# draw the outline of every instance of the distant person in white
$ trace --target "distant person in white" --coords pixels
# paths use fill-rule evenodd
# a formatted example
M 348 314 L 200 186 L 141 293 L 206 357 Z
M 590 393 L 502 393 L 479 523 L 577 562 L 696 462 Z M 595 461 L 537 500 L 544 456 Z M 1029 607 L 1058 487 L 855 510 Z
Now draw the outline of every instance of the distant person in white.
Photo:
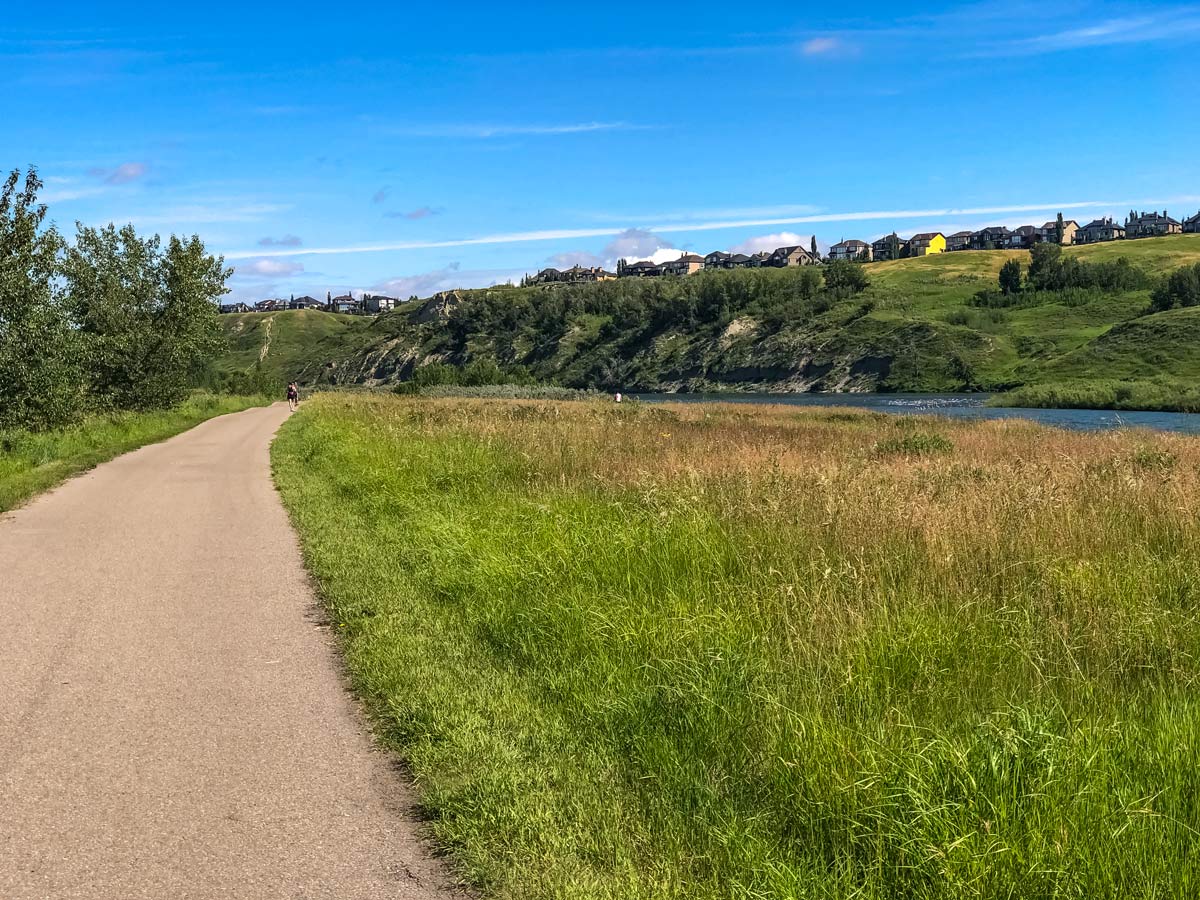
M 617 392 L 614 398 L 615 402 L 620 403 L 622 402 L 622 394 L 619 392 Z

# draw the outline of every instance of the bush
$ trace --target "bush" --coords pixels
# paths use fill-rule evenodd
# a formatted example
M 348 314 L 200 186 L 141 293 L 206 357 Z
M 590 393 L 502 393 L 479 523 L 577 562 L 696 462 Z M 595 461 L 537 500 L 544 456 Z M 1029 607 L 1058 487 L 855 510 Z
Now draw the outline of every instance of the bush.
M 927 432 L 915 432 L 899 437 L 887 438 L 876 442 L 873 448 L 875 454 L 880 456 L 887 455 L 928 455 L 946 453 L 953 451 L 954 445 L 950 440 L 939 434 Z
M 1200 306 L 1200 263 L 1193 266 L 1183 268 L 1176 271 L 1152 293 L 1151 310 L 1156 312 L 1174 308 Z
M 834 260 L 824 266 L 823 276 L 826 289 L 837 295 L 844 296 L 851 296 L 865 291 L 870 284 L 867 274 L 863 266 L 854 262 L 843 260 Z

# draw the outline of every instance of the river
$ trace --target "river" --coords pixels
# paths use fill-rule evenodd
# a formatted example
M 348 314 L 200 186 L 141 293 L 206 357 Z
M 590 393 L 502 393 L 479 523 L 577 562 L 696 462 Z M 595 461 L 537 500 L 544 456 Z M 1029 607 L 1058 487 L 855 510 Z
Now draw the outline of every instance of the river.
M 1123 427 L 1138 427 L 1188 434 L 1200 434 L 1200 414 L 1186 413 L 1074 409 L 1038 409 L 991 407 L 985 405 L 990 395 L 980 393 L 968 394 L 809 393 L 779 394 L 756 393 L 724 394 L 638 394 L 637 398 L 646 402 L 671 402 L 694 403 L 714 402 L 737 403 L 767 403 L 815 407 L 852 407 L 898 414 L 923 414 L 975 419 L 1025 419 L 1053 426 L 1084 431 L 1104 430 Z

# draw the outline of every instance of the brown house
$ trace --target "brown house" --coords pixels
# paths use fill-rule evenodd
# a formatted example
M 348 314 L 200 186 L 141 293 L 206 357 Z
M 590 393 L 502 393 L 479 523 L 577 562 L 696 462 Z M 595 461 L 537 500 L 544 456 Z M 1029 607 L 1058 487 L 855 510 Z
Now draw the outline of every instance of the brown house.
M 1038 242 L 1038 229 L 1031 225 L 1025 225 L 1011 231 L 1008 237 L 1007 246 L 1008 249 L 1028 249 Z
M 619 260 L 618 265 L 617 277 L 655 277 L 663 274 L 661 267 L 649 261 L 644 260 L 630 264 L 626 264 L 624 260 Z
M 1115 222 L 1110 216 L 1102 219 L 1097 219 L 1078 229 L 1075 236 L 1075 244 L 1085 244 L 1123 239 L 1126 234 L 1126 228 L 1119 223 Z
M 686 276 L 699 271 L 705 267 L 705 259 L 695 254 L 684 253 L 679 259 L 666 262 L 661 265 L 662 274 L 669 275 Z
M 1057 243 L 1057 220 L 1044 223 L 1038 230 L 1038 242 L 1045 243 Z M 1063 220 L 1063 233 L 1061 244 L 1068 245 L 1074 243 L 1076 234 L 1079 228 L 1078 223 L 1074 220 Z
M 704 257 L 704 269 L 710 269 L 727 268 L 726 262 L 732 255 L 728 253 L 719 251 L 714 251 Z
M 883 261 L 901 258 L 905 252 L 907 241 L 901 238 L 894 232 L 871 243 L 872 258 L 877 261 Z
M 981 250 L 999 249 L 1007 246 L 1011 231 L 1005 226 L 991 226 L 972 233 L 970 249 Z
M 1158 236 L 1183 233 L 1183 228 L 1181 223 L 1169 217 L 1165 209 L 1160 215 L 1157 211 L 1143 212 L 1130 217 L 1126 224 L 1126 237 L 1131 238 Z
M 971 245 L 972 231 L 961 231 L 947 236 L 947 251 L 958 251 L 970 249 Z
M 802 246 L 789 246 L 776 249 L 768 259 L 767 265 L 775 267 L 793 267 L 818 264 L 821 260 L 812 254 L 809 249 Z

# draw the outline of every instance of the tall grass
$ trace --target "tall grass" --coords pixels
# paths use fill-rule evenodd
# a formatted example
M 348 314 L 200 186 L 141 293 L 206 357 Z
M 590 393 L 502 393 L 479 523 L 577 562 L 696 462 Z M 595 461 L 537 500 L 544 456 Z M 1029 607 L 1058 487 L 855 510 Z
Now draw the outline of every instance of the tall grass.
M 166 439 L 212 417 L 271 402 L 266 397 L 245 397 L 196 393 L 181 405 L 165 410 L 139 413 L 127 412 L 93 416 L 76 426 L 40 433 L 17 430 L 0 430 L 0 512 L 14 508 L 36 494 L 100 463 L 138 447 Z
M 1200 891 L 1200 619 L 1199 443 L 1184 437 L 1131 432 L 1084 436 L 1017 422 L 958 423 L 777 407 L 619 407 L 613 404 L 317 396 L 288 422 L 274 448 L 276 477 L 343 642 L 355 684 L 373 707 L 382 736 L 409 761 L 438 836 L 487 895 L 518 898 L 1073 898 L 1196 897 Z
M 1028 385 L 994 396 L 988 405 L 1024 408 L 1071 408 L 1160 411 L 1200 413 L 1200 386 L 1194 382 L 1160 377 L 1129 381 L 1105 380 L 1085 380 Z

